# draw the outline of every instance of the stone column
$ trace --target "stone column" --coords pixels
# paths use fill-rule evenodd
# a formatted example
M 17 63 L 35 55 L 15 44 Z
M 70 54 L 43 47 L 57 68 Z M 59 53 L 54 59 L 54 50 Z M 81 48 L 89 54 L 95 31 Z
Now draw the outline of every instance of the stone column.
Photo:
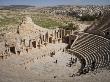
M 25 39 L 22 40 L 22 45 L 25 46 Z
M 9 54 L 10 55 L 11 55 L 10 50 L 10 48 L 8 46 L 7 50 Z
M 43 44 L 43 37 L 44 36 L 40 35 L 40 43 Z
M 15 54 L 17 54 L 17 49 L 15 45 Z
M 66 36 L 65 35 L 65 29 L 62 29 L 62 37 Z
M 59 37 L 59 30 L 57 33 L 57 40 Z
M 45 43 L 45 36 L 43 34 L 43 40 Z
M 55 34 L 55 40 L 57 37 L 57 33 L 55 29 L 54 36 Z
M 55 38 L 53 41 L 52 39 L 53 42 L 51 43 L 55 44 L 56 42 Z
M 31 40 L 29 40 L 29 48 L 31 44 Z
M 37 45 L 40 50 L 41 45 L 41 41 L 39 39 L 38 45 Z
M 65 30 L 64 28 L 64 37 L 66 35 Z
M 74 33 L 73 29 L 71 34 L 73 35 Z
M 60 29 L 60 38 L 62 38 L 62 29 Z

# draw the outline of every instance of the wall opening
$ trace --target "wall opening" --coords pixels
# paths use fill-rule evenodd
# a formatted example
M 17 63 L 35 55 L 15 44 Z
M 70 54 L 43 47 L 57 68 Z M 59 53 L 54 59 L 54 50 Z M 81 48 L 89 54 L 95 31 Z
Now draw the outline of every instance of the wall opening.
M 69 44 L 69 36 L 65 36 L 64 38 L 63 36 L 63 42 Z
M 36 41 L 33 41 L 32 44 L 33 47 L 36 48 Z
M 49 38 L 49 43 L 52 43 L 52 37 Z
M 110 33 L 108 32 L 106 32 L 106 35 L 109 35 Z
M 75 40 L 71 40 L 70 45 L 72 45 L 74 41 Z
M 0 56 L 0 60 L 4 59 L 3 58 L 3 56 Z
M 15 47 L 10 47 L 10 52 L 14 54 L 16 54 Z
M 20 55 L 20 51 L 17 51 L 17 54 Z

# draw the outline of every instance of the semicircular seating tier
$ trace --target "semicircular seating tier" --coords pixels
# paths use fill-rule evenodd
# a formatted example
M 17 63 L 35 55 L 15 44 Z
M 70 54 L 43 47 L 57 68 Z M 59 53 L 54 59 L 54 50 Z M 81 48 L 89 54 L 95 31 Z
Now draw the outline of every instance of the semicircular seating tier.
M 80 57 L 81 61 L 82 59 L 84 60 L 82 64 L 82 69 L 87 68 L 88 68 L 92 69 L 93 65 L 92 67 L 93 63 L 94 63 L 95 66 L 93 67 L 97 68 L 101 68 L 109 65 L 110 59 L 110 40 L 107 39 L 101 36 L 96 35 L 87 33 L 81 33 L 78 37 L 73 43 L 71 46 L 71 50 L 69 50 L 73 52 L 72 53 L 79 57 Z M 84 62 L 85 60 L 85 64 Z

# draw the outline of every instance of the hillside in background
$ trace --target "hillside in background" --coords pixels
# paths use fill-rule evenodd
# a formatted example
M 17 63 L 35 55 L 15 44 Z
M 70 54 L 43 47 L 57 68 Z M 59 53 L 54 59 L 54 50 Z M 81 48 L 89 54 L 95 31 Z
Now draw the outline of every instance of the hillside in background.
M 39 8 L 34 6 L 24 5 L 12 5 L 8 6 L 0 6 L 0 30 L 4 30 L 12 28 L 16 28 L 22 21 L 21 20 L 23 17 L 27 15 L 31 17 L 35 24 L 36 24 L 42 27 L 47 28 L 53 29 L 54 28 L 61 27 L 65 28 L 65 27 L 69 26 L 70 22 L 71 23 L 75 26 L 72 27 L 78 26 L 77 27 L 81 29 L 79 30 L 84 30 L 87 26 L 91 25 L 94 20 L 98 19 L 99 15 L 102 15 L 104 11 L 109 10 L 110 8 L 110 6 L 109 5 L 103 6 L 97 6 L 93 5 L 81 6 L 65 5 L 62 5 L 50 7 L 45 7 Z
M 110 11 L 108 10 L 106 11 L 101 15 L 99 19 L 98 19 L 89 27 L 84 31 L 86 32 L 98 35 L 102 36 L 106 38 L 110 39 L 109 34 L 110 36 Z

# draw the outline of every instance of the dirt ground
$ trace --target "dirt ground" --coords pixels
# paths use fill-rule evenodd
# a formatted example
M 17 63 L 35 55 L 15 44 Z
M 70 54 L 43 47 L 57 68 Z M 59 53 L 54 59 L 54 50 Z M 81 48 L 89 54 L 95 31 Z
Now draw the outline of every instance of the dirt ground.
M 23 54 L 23 52 L 20 56 L 18 55 L 14 55 L 5 60 L 1 61 L 0 62 L 0 82 L 109 82 L 110 78 L 109 79 L 110 74 L 109 70 L 102 70 L 100 69 L 96 71 L 88 73 L 88 74 L 72 77 L 71 76 L 71 75 L 76 73 L 80 67 L 80 65 L 81 65 L 79 60 L 70 67 L 66 65 L 68 64 L 71 57 L 74 58 L 75 58 L 75 56 L 61 50 L 59 50 L 63 48 L 67 45 L 62 43 L 60 44 L 58 44 L 48 45 L 47 50 L 44 48 L 40 49 L 42 50 L 34 49 L 33 49 L 31 54 Z M 48 53 L 50 51 L 56 49 L 55 54 L 52 58 Z M 26 61 L 30 59 L 34 58 L 33 61 L 22 64 Z M 42 54 L 45 54 L 45 56 L 41 57 Z M 51 49 L 49 50 L 49 47 Z

